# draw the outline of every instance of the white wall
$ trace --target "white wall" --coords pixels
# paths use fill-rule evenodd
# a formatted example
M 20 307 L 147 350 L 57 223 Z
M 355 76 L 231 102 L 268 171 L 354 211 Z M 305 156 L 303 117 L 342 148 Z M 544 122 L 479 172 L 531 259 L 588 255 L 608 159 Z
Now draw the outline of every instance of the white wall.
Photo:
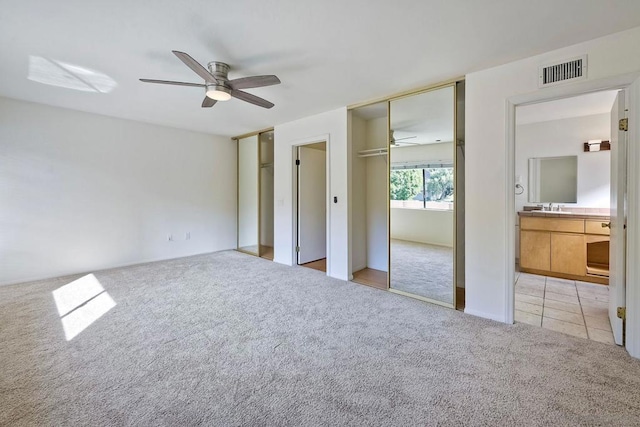
M 525 190 L 524 194 L 516 196 L 516 211 L 520 211 L 524 205 L 537 204 L 527 202 L 527 197 L 530 186 L 528 182 L 528 158 L 539 157 L 577 156 L 578 161 L 577 198 L 577 203 L 562 203 L 569 211 L 571 207 L 609 208 L 610 193 L 610 151 L 590 152 L 584 152 L 583 143 L 591 139 L 610 140 L 610 114 L 601 114 L 519 125 L 516 129 L 515 174 L 521 177 Z
M 274 261 L 288 265 L 294 264 L 295 235 L 294 230 L 295 222 L 294 185 L 293 174 L 294 166 L 293 147 L 307 143 L 326 141 L 329 167 L 329 199 L 327 209 L 329 226 L 328 235 L 328 244 L 327 275 L 344 280 L 349 280 L 349 215 L 348 166 L 350 155 L 347 145 L 347 111 L 345 107 L 335 110 L 276 126 L 275 130 L 274 197 L 275 201 L 274 244 Z M 338 203 L 333 203 L 333 196 L 338 197 Z
M 640 70 L 640 27 L 630 30 L 483 71 L 468 74 L 466 78 L 466 222 L 466 312 L 501 321 L 508 321 L 506 297 L 508 287 L 513 285 L 507 281 L 508 266 L 513 262 L 509 255 L 506 241 L 508 220 L 506 215 L 512 215 L 513 209 L 507 205 L 506 188 L 509 177 L 513 172 L 506 169 L 508 149 L 507 144 L 507 101 L 519 95 L 532 94 L 543 90 L 550 94 L 557 94 L 562 89 L 537 89 L 538 65 L 567 59 L 588 53 L 588 82 L 608 77 L 622 75 Z
M 0 97 L 0 285 L 214 251 L 235 247 L 235 145 L 229 139 L 8 99 Z M 173 234 L 177 241 L 168 242 L 167 234 Z M 191 240 L 185 240 L 186 232 L 191 232 Z
M 391 238 L 396 239 L 417 242 L 442 246 L 453 247 L 453 236 L 454 232 L 453 223 L 453 211 L 448 211 L 417 209 L 413 209 L 391 208 Z
M 351 225 L 350 229 L 351 237 L 351 272 L 355 272 L 363 269 L 367 266 L 367 226 L 366 203 L 366 165 L 369 158 L 364 158 L 358 157 L 358 152 L 366 149 L 365 141 L 366 143 L 365 127 L 366 121 L 349 111 L 348 113 L 350 122 L 349 127 L 350 133 L 351 155 L 351 186 L 350 190 L 351 198 Z

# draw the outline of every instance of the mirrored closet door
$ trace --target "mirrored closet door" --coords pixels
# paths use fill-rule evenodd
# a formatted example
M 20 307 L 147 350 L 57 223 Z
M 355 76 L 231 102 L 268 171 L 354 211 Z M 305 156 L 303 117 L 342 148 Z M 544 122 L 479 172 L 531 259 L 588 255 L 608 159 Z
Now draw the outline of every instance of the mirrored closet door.
M 392 100 L 389 105 L 389 285 L 391 290 L 451 307 L 455 307 L 455 203 L 456 125 L 455 86 L 452 85 Z

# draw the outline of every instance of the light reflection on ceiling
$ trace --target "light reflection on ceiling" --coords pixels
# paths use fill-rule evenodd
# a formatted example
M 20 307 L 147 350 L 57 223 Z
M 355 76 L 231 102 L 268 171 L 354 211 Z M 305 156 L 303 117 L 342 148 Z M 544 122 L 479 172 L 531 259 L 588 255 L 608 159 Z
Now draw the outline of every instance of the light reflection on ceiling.
M 29 56 L 29 62 L 28 79 L 43 84 L 86 92 L 109 93 L 118 85 L 115 80 L 103 73 L 76 65 L 38 56 Z

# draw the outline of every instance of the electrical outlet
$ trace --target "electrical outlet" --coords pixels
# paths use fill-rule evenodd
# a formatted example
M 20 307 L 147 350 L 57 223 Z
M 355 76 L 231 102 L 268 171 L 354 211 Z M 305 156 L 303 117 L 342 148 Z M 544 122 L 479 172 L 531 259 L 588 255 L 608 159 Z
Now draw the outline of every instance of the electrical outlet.
M 167 237 L 167 241 L 172 241 L 174 240 L 172 234 L 168 234 Z
M 185 235 L 185 240 L 190 240 L 191 236 L 190 237 L 190 232 L 187 232 Z

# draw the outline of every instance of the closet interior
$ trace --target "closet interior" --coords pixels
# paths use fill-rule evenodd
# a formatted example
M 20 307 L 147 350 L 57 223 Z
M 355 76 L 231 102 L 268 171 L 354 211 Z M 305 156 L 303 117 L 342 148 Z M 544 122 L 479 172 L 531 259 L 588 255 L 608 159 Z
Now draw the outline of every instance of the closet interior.
M 259 133 L 260 147 L 260 246 L 260 256 L 273 261 L 274 253 L 274 149 L 274 131 Z
M 389 261 L 388 242 L 388 214 L 387 210 L 388 166 L 388 102 L 382 102 L 351 110 L 349 115 L 350 119 L 351 149 L 352 203 L 351 216 L 352 232 L 351 239 L 352 269 L 353 281 L 382 289 L 388 289 L 388 265 Z
M 237 184 L 237 221 L 238 233 L 237 250 L 246 253 L 272 260 L 274 255 L 273 245 L 274 235 L 274 162 L 274 134 L 273 129 L 247 136 L 236 138 L 237 142 L 238 177 Z

